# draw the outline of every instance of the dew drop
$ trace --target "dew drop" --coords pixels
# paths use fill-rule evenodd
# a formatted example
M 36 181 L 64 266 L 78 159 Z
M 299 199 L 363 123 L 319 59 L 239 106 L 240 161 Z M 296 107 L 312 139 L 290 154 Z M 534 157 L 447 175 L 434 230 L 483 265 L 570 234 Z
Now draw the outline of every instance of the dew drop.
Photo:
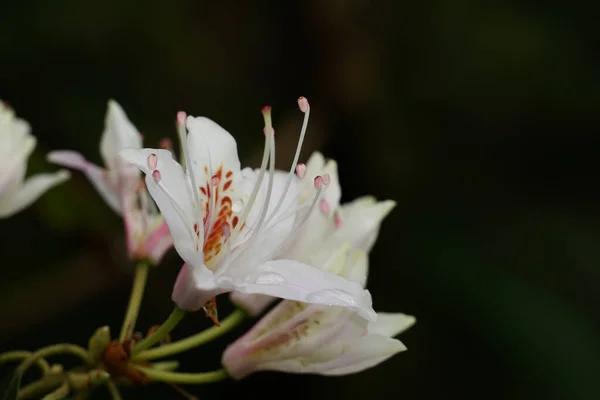
M 234 202 L 232 206 L 232 210 L 234 213 L 238 213 L 242 211 L 243 207 L 243 205 L 242 201 L 237 200 L 239 201 Z
M 312 303 L 316 303 L 328 305 L 333 306 L 355 306 L 356 302 L 353 296 L 349 293 L 343 290 L 339 289 L 324 289 L 309 294 L 307 297 L 307 302 Z
M 256 284 L 273 285 L 281 284 L 285 282 L 285 278 L 281 275 L 279 273 L 269 272 L 259 275 L 255 282 Z

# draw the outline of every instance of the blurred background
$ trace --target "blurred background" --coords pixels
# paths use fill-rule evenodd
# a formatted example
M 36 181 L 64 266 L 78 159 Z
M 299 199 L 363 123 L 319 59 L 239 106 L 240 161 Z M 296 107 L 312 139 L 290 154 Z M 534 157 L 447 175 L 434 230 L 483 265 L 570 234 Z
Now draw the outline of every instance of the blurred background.
M 99 143 L 108 98 L 117 99 L 152 148 L 165 136 L 176 140 L 174 121 L 176 111 L 211 117 L 238 139 L 242 164 L 258 166 L 263 149 L 261 106 L 272 105 L 278 143 L 278 167 L 289 167 L 302 121 L 295 100 L 302 94 L 312 103 L 311 121 L 301 160 L 317 149 L 338 161 L 344 202 L 366 194 L 399 202 L 386 221 L 372 254 L 369 284 L 377 310 L 415 314 L 419 322 L 400 338 L 410 350 L 365 373 L 337 378 L 260 373 L 243 381 L 187 388 L 199 398 L 255 394 L 265 399 L 387 398 L 420 399 L 600 399 L 600 168 L 598 164 L 600 87 L 597 24 L 598 6 L 560 2 L 527 5 L 521 2 L 431 1 L 210 2 L 206 1 L 36 1 L 0 3 L 0 96 L 31 124 L 39 142 L 28 167 L 31 173 L 58 169 L 43 160 L 50 149 L 74 149 L 100 164 Z M 100 198 L 82 174 L 74 173 L 71 181 L 52 190 L 27 210 L 0 223 L 0 351 L 36 348 L 63 340 L 84 345 L 99 325 L 109 324 L 117 334 L 131 284 L 131 266 L 126 257 L 121 221 Z M 138 326 L 144 330 L 163 321 L 172 308 L 169 294 L 180 263 L 174 250 L 151 275 Z M 181 370 L 202 372 L 217 368 L 221 350 L 250 325 L 246 325 L 213 344 L 185 355 Z M 124 390 L 125 398 L 183 398 L 167 385 L 155 384 L 139 390 Z M 175 340 L 211 325 L 201 314 L 184 321 L 172 334 Z M 219 302 L 222 317 L 230 310 L 225 296 Z M 109 398 L 103 388 L 93 398 Z

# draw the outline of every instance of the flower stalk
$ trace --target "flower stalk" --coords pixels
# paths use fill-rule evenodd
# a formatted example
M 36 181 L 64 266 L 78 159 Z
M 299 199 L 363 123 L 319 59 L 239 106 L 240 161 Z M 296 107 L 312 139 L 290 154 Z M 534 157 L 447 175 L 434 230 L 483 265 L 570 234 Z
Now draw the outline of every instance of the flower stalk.
M 156 348 L 143 351 L 137 354 L 133 359 L 138 360 L 151 360 L 181 353 L 211 341 L 230 331 L 247 317 L 247 313 L 242 310 L 237 310 L 222 321 L 220 326 L 213 326 L 205 330 L 185 339 L 162 346 Z
M 132 358 L 144 350 L 148 349 L 155 344 L 159 342 L 165 337 L 174 329 L 184 316 L 187 312 L 176 306 L 172 312 L 164 323 L 156 330 L 150 335 L 141 341 L 134 345 L 131 354 L 132 354 Z
M 120 341 L 130 338 L 134 331 L 140 307 L 143 297 L 148 275 L 149 267 L 148 262 L 139 262 L 135 269 L 135 274 L 131 293 L 127 310 L 120 333 L 119 340 Z
M 227 372 L 223 369 L 204 373 L 184 373 L 161 371 L 150 368 L 142 367 L 135 364 L 131 364 L 131 368 L 135 369 L 145 374 L 150 379 L 153 381 L 180 384 L 203 384 L 219 382 L 227 378 L 228 376 Z

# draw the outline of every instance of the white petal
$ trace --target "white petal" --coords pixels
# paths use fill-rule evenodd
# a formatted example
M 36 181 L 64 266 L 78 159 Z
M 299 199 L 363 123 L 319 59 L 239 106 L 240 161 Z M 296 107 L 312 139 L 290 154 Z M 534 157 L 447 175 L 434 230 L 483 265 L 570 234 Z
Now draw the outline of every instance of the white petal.
M 319 305 L 314 305 L 293 301 L 283 301 L 260 320 L 250 331 L 228 347 L 223 355 L 223 364 L 231 375 L 238 379 L 258 370 L 270 369 L 275 370 L 281 370 L 277 366 L 289 359 L 296 359 L 318 353 L 329 344 L 344 340 L 347 332 L 356 337 L 366 329 L 367 321 L 361 318 L 364 326 L 359 326 L 353 331 L 346 329 L 346 318 L 354 312 L 340 307 L 330 307 Z
M 100 151 L 105 163 L 106 167 L 112 172 L 118 173 L 120 160 L 117 158 L 120 151 L 126 148 L 133 148 L 138 149 L 142 147 L 142 138 L 135 126 L 132 124 L 119 104 L 113 100 L 109 100 L 107 112 L 105 118 L 105 127 L 100 144 Z
M 365 318 L 371 321 L 376 321 L 376 314 L 372 308 L 372 301 L 370 293 L 362 288 L 357 282 L 353 282 L 336 275 L 302 263 L 290 260 L 270 261 L 255 267 L 244 277 L 243 275 L 233 282 L 235 289 L 244 293 L 260 293 L 287 299 L 316 304 L 346 307 L 356 311 Z
M 299 187 L 299 179 L 294 176 L 285 198 L 276 215 L 271 220 L 272 214 L 282 196 L 289 177 L 288 173 L 280 171 L 275 171 L 273 178 L 272 192 L 267 208 L 267 219 L 265 219 L 261 228 L 261 234 L 257 240 L 248 250 L 261 253 L 254 254 L 253 258 L 258 261 L 261 257 L 272 253 L 292 232 L 296 216 L 295 211 L 298 203 Z M 268 184 L 268 173 L 262 182 L 254 203 L 246 219 L 244 227 L 235 238 L 231 248 L 234 249 L 244 243 L 257 232 L 255 228 L 261 213 L 264 209 Z M 241 173 L 243 180 L 243 198 L 248 200 L 257 181 L 259 172 L 250 168 L 245 168 Z M 244 212 L 243 208 L 240 213 Z
M 263 312 L 265 308 L 266 308 L 278 298 L 270 296 L 261 294 L 249 294 L 233 291 L 230 295 L 230 300 L 238 307 L 243 309 L 247 312 L 252 316 L 256 316 Z
M 237 146 L 233 137 L 219 125 L 207 118 L 188 116 L 186 125 L 189 132 L 187 138 L 187 150 L 192 166 L 193 174 L 201 203 L 201 208 L 205 217 L 205 231 L 206 237 L 204 250 L 207 261 L 215 256 L 224 243 L 225 237 L 222 233 L 222 226 L 226 224 L 233 229 L 233 204 L 238 202 L 242 194 L 243 189 L 241 183 L 240 164 L 237 152 Z
M 228 290 L 219 289 L 215 280 L 214 274 L 203 265 L 199 266 L 192 266 L 186 263 L 182 267 L 174 286 L 172 294 L 172 300 L 182 309 L 188 311 L 199 311 L 209 299 Z
M 82 171 L 94 186 L 98 192 L 105 201 L 116 213 L 121 214 L 121 208 L 117 186 L 109 181 L 106 171 L 84 159 L 81 154 L 71 151 L 63 150 L 50 152 L 47 156 L 47 160 L 52 163 Z
M 406 346 L 398 340 L 385 336 L 369 334 L 360 338 L 357 342 L 353 344 L 352 348 L 334 360 L 326 363 L 313 365 L 310 371 L 304 371 L 327 375 L 345 375 L 360 372 L 377 365 L 398 353 L 406 350 Z
M 146 175 L 146 183 L 149 191 L 160 210 L 169 228 L 175 248 L 183 260 L 194 266 L 203 266 L 202 242 L 203 238 L 201 222 L 196 222 L 194 209 L 195 205 L 192 197 L 190 183 L 181 166 L 173 158 L 169 151 L 161 149 L 125 149 L 120 152 L 122 157 L 142 170 Z M 149 167 L 148 158 L 156 156 L 156 164 L 154 170 Z M 160 177 L 158 184 L 154 178 L 153 171 L 159 171 Z M 194 224 L 199 224 L 194 230 Z
M 0 199 L 0 217 L 4 218 L 14 214 L 22 210 L 30 205 L 44 193 L 53 187 L 69 178 L 69 171 L 62 170 L 51 174 L 38 174 L 26 180 L 23 186 L 16 191 L 7 196 Z
M 376 334 L 391 337 L 393 337 L 403 332 L 414 325 L 416 321 L 416 317 L 400 313 L 383 313 L 379 312 L 377 321 L 369 324 L 368 329 L 369 334 Z
M 0 152 L 2 159 L 0 166 L 2 173 L 0 176 L 0 194 L 10 191 L 10 187 L 19 186 L 25 173 L 28 158 L 36 146 L 36 138 L 28 134 L 29 127 L 23 120 L 15 120 L 20 122 L 25 126 L 20 126 L 15 122 L 12 127 L 13 131 L 9 132 L 0 133 L 0 135 L 6 135 L 2 137 L 2 147 L 5 147 Z
M 364 197 L 342 206 L 340 212 L 342 220 L 342 226 L 334 232 L 330 239 L 330 246 L 335 246 L 345 242 L 351 242 L 352 248 L 370 251 L 377 237 L 382 220 L 389 214 L 396 204 L 394 201 L 389 200 L 380 202 L 376 202 L 372 197 Z
M 350 253 L 346 270 L 344 276 L 348 279 L 359 283 L 363 287 L 367 286 L 366 285 L 368 274 L 368 256 L 366 252 L 362 250 L 355 250 Z

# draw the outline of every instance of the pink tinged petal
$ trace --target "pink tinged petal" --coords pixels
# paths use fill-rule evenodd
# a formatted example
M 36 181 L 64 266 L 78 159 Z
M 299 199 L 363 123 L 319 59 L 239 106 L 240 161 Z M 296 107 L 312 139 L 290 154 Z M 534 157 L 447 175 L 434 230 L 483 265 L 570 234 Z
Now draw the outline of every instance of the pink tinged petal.
M 118 153 L 125 148 L 131 148 L 140 149 L 142 146 L 142 138 L 135 126 L 132 124 L 119 104 L 113 100 L 109 100 L 108 105 L 107 113 L 105 117 L 105 127 L 100 144 L 100 152 L 108 169 L 112 171 L 117 172 L 122 164 L 118 157 Z
M 118 214 L 122 214 L 120 201 L 117 186 L 109 181 L 106 171 L 84 159 L 82 155 L 73 151 L 63 150 L 50 152 L 47 156 L 47 160 L 52 163 L 81 171 L 85 174 L 101 196 L 110 207 Z
M 416 323 L 416 318 L 413 316 L 400 313 L 385 313 L 379 312 L 377 321 L 369 324 L 368 329 L 369 335 L 373 334 L 393 337 L 405 331 L 411 327 Z
M 278 299 L 271 296 L 260 294 L 249 294 L 233 291 L 230 295 L 230 300 L 238 307 L 244 310 L 252 316 L 256 316 L 260 314 L 272 303 Z
M 227 348 L 223 355 L 223 364 L 232 376 L 239 379 L 255 371 L 268 369 L 279 370 L 276 366 L 283 361 L 290 359 L 306 358 L 318 353 L 329 344 L 347 340 L 348 335 L 356 337 L 366 328 L 366 320 L 359 318 L 364 322 L 362 326 L 354 330 L 346 330 L 346 321 L 348 316 L 355 313 L 344 308 L 315 305 L 292 301 L 283 301 L 258 322 L 250 331 Z
M 371 294 L 357 283 L 336 275 L 302 263 L 290 260 L 270 261 L 255 267 L 245 276 L 233 277 L 232 282 L 236 290 L 245 293 L 260 293 L 272 296 L 309 303 L 346 307 L 355 311 L 368 320 L 375 321 L 377 317 L 372 307 Z
M 163 222 L 149 237 L 146 242 L 145 247 L 145 252 L 155 264 L 159 264 L 164 255 L 173 245 L 173 240 L 172 238 L 166 222 Z
M 406 350 L 406 346 L 399 340 L 380 335 L 367 335 L 360 338 L 344 353 L 337 358 L 326 363 L 312 365 L 310 370 L 305 371 L 319 374 L 333 376 L 353 374 L 374 367 L 398 353 Z
M 39 174 L 27 179 L 24 184 L 15 191 L 0 199 L 0 218 L 8 217 L 26 208 L 39 198 L 40 196 L 53 187 L 63 182 L 69 178 L 69 171 L 62 170 L 57 172 L 49 174 Z
M 161 212 L 167 224 L 173 240 L 173 245 L 183 260 L 195 266 L 202 266 L 204 259 L 202 251 L 202 229 L 195 218 L 194 202 L 189 181 L 181 166 L 175 161 L 169 151 L 161 149 L 125 149 L 120 152 L 121 156 L 140 169 L 146 174 L 146 184 L 150 193 Z M 154 155 L 157 157 L 156 169 L 150 170 L 148 159 Z M 160 172 L 160 180 L 156 177 L 155 170 Z
M 203 265 L 196 267 L 185 263 L 182 267 L 175 283 L 172 294 L 172 300 L 182 309 L 188 311 L 198 311 L 211 298 L 227 291 L 218 287 L 213 273 Z

